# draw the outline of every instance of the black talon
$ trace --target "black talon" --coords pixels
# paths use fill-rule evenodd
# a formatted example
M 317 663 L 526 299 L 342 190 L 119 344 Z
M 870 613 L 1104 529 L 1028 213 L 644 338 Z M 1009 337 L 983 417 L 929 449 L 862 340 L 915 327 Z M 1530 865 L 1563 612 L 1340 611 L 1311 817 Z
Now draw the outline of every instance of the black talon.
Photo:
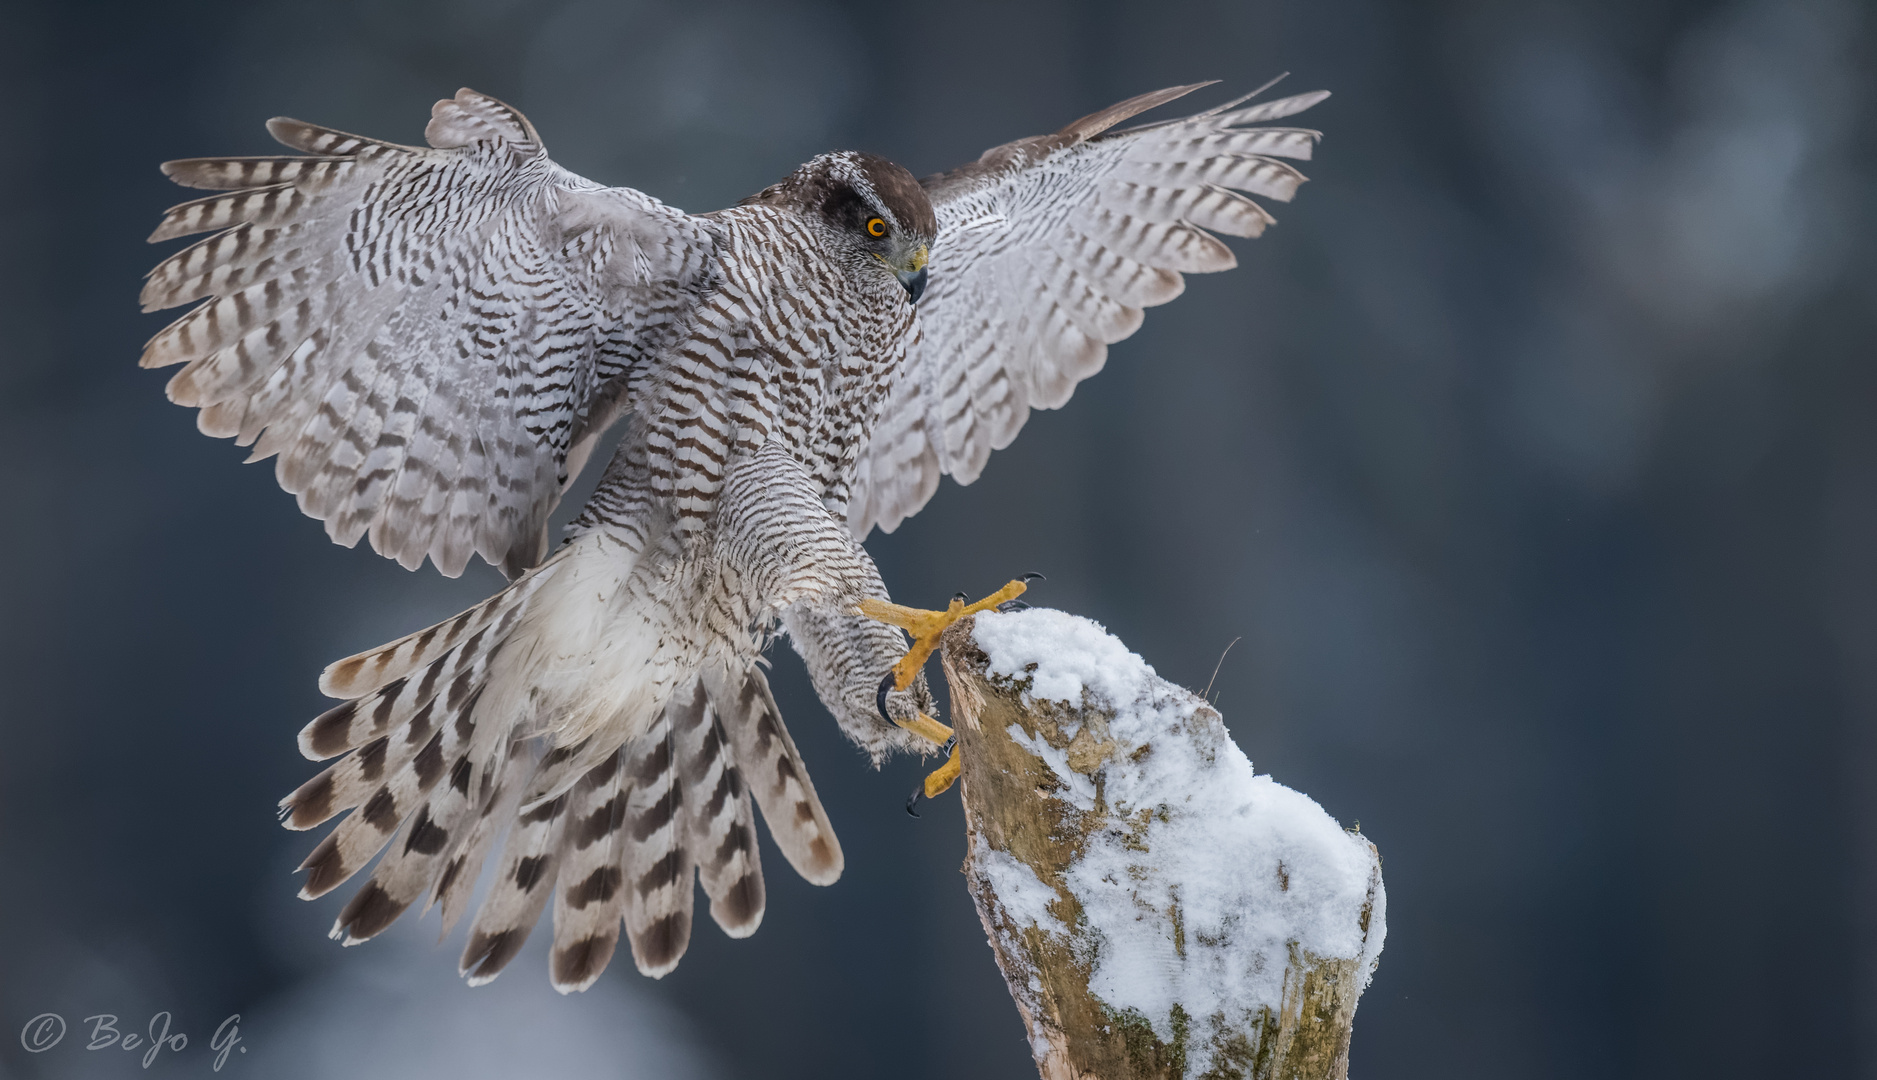
M 1023 574 L 1021 579 L 1026 583 L 1033 580 L 1040 581 L 1047 581 L 1046 575 L 1036 572 L 1030 572 Z
M 889 669 L 879 686 L 876 697 L 877 708 L 882 718 L 891 726 L 898 726 L 889 713 L 887 707 L 887 695 L 893 688 L 895 680 L 895 673 Z
M 953 751 L 956 747 L 958 742 L 956 733 L 954 732 L 939 749 L 939 754 L 948 759 Z
M 1027 610 L 1032 606 L 1020 600 L 1013 599 L 1005 602 L 999 605 L 996 610 L 1002 613 L 1009 613 Z
M 954 594 L 953 599 L 962 602 L 968 602 L 970 596 L 966 593 L 962 591 Z
M 916 819 L 922 816 L 913 808 L 923 793 L 923 787 L 914 790 L 907 800 L 905 807 L 907 814 Z

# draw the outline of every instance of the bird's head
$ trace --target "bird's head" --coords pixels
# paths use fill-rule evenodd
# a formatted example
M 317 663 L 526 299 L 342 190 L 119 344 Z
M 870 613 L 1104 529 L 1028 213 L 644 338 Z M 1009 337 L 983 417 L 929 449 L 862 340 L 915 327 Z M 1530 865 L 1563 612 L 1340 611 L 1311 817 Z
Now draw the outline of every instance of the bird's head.
M 874 154 L 846 151 L 821 155 L 809 161 L 780 183 L 744 201 L 789 207 L 827 227 L 833 244 L 860 273 L 887 273 L 895 276 L 915 304 L 926 286 L 930 247 L 937 235 L 936 217 L 926 191 L 906 169 Z

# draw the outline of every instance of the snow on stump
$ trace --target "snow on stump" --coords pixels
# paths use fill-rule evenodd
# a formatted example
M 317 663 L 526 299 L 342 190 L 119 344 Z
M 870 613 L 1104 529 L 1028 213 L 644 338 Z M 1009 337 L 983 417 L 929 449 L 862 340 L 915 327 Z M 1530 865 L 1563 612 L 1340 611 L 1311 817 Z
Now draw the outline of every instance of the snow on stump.
M 1043 1080 L 1165 1078 L 1286 1080 L 1345 1077 L 1354 1008 L 1375 967 L 1385 934 L 1385 898 L 1376 848 L 1358 833 L 1343 829 L 1310 798 L 1258 775 L 1204 699 L 1166 681 L 1097 624 L 1053 610 L 1034 609 L 965 619 L 946 631 L 942 654 L 960 746 L 969 849 L 965 870 L 986 933 L 1021 1014 Z

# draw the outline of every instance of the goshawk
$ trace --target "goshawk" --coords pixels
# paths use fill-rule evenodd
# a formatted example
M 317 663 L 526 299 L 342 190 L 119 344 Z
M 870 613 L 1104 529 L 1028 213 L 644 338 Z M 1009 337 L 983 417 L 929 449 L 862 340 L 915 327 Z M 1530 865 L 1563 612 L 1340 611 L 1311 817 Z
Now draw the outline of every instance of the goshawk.
M 205 301 L 148 342 L 143 366 L 184 365 L 167 386 L 172 401 L 199 409 L 200 430 L 251 447 L 335 540 L 456 576 L 475 552 L 511 578 L 498 595 L 450 620 L 329 666 L 319 685 L 343 703 L 312 721 L 298 739 L 307 758 L 339 760 L 281 802 L 288 827 L 302 830 L 351 811 L 305 860 L 305 898 L 329 892 L 390 846 L 332 931 L 349 943 L 376 935 L 426 892 L 450 927 L 464 912 L 481 864 L 506 832 L 494 882 L 476 915 L 461 968 L 475 984 L 496 976 L 554 897 L 553 983 L 564 992 L 589 987 L 610 960 L 623 922 L 637 967 L 652 977 L 673 970 L 689 942 L 695 868 L 717 923 L 732 937 L 753 933 L 765 907 L 751 796 L 785 857 L 809 882 L 832 883 L 844 856 L 757 663 L 778 622 L 805 660 L 816 690 L 845 733 L 877 760 L 893 749 L 928 750 L 946 738 L 916 667 L 942 623 L 893 607 L 860 539 L 918 512 L 945 474 L 969 484 L 1035 408 L 1054 408 L 1193 273 L 1231 268 L 1234 254 L 1207 231 L 1256 237 L 1273 219 L 1241 191 L 1288 201 L 1304 177 L 1278 158 L 1308 159 L 1316 132 L 1261 124 L 1303 111 L 1326 95 L 1307 94 L 1117 131 L 1115 125 L 1198 87 L 1144 94 L 924 181 L 876 155 L 829 152 L 730 209 L 692 216 L 633 189 L 603 187 L 556 166 L 521 113 L 469 89 L 435 105 L 423 148 L 398 145 L 280 118 L 268 130 L 303 156 L 171 161 L 163 169 L 176 183 L 221 192 L 170 210 L 151 240 L 215 233 L 158 265 L 141 293 L 145 311 Z M 618 421 L 624 433 L 594 496 L 550 555 L 546 519 L 604 431 Z

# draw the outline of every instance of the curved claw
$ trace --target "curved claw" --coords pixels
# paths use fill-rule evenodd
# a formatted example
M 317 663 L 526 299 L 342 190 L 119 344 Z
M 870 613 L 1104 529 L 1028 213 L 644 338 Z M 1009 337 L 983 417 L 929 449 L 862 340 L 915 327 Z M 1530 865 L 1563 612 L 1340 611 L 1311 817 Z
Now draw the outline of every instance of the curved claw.
M 929 800 L 949 789 L 958 778 L 962 770 L 961 753 L 956 734 L 952 733 L 944 742 L 940 752 L 947 756 L 946 763 L 925 778 L 924 783 L 907 798 L 906 809 L 908 814 L 916 818 L 921 817 L 914 808 L 922 796 Z
M 876 691 L 876 706 L 881 717 L 887 724 L 910 731 L 934 743 L 943 744 L 948 751 L 955 740 L 955 736 L 951 728 L 921 712 L 916 712 L 913 720 L 905 722 L 894 719 L 887 708 L 887 695 L 895 688 L 896 676 L 890 669 Z
M 882 719 L 890 725 L 898 726 L 890 714 L 887 707 L 887 694 L 893 690 L 896 679 L 895 673 L 890 669 L 880 683 L 876 697 L 877 708 Z
M 999 605 L 996 610 L 1001 613 L 1012 613 L 1030 609 L 1031 605 L 1019 600 L 1011 600 Z
M 1024 574 L 1020 580 L 1026 583 L 1033 580 L 1040 581 L 1048 580 L 1044 574 L 1037 572 L 1029 572 Z

